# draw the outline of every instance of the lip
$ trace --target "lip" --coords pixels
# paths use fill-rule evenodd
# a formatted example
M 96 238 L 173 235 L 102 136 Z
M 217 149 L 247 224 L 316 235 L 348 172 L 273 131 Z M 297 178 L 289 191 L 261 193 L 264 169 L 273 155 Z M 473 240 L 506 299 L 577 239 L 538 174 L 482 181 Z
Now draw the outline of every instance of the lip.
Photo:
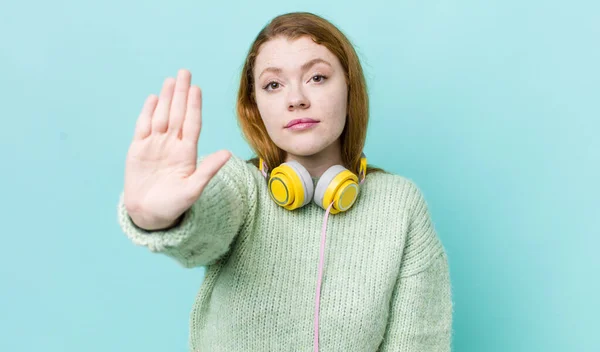
M 320 121 L 316 120 L 310 118 L 302 118 L 298 119 L 295 119 L 289 122 L 285 127 L 286 128 L 298 129 L 302 129 L 313 126 L 319 122 Z

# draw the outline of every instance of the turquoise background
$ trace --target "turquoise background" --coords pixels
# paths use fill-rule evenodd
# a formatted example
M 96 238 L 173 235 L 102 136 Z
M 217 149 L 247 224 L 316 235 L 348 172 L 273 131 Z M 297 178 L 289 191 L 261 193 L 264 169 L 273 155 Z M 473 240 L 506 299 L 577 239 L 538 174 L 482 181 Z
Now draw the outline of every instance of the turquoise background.
M 351 4 L 345 1 L 218 1 L 66 1 L 0 3 L 1 128 L 2 248 L 0 259 L 0 351 L 187 351 L 188 315 L 204 274 L 203 268 L 186 270 L 168 258 L 133 245 L 118 228 L 116 206 L 123 183 L 124 162 L 137 115 L 148 93 L 158 93 L 165 77 L 187 67 L 204 93 L 204 124 L 198 151 L 203 154 L 226 148 L 243 157 L 251 156 L 234 119 L 236 88 L 245 53 L 258 31 L 276 14 L 304 9 L 325 16 L 341 28 L 355 44 L 366 71 L 372 104 L 372 118 L 366 150 L 370 162 L 415 180 L 426 195 L 436 227 L 449 255 L 455 303 L 453 351 L 599 351 L 599 282 L 600 110 L 600 6 L 597 1 L 372 1 Z

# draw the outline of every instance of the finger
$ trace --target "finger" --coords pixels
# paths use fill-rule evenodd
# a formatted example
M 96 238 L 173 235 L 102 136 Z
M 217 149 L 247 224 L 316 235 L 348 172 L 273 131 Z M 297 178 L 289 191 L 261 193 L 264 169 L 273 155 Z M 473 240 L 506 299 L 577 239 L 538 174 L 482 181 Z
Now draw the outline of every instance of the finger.
M 198 143 L 202 122 L 202 94 L 201 89 L 197 86 L 192 86 L 189 90 L 189 94 L 187 104 L 187 108 L 182 130 L 182 138 L 189 141 L 195 145 Z
M 150 94 L 147 98 L 140 113 L 137 120 L 135 129 L 134 138 L 140 140 L 145 138 L 151 134 L 151 128 L 152 116 L 156 107 L 158 101 L 158 97 L 154 94 Z
M 168 133 L 172 134 L 179 135 L 180 133 L 185 115 L 187 101 L 191 78 L 191 73 L 187 70 L 183 69 L 178 72 L 177 80 L 174 91 L 174 94 L 171 105 L 168 126 Z
M 226 163 L 231 158 L 231 153 L 226 150 L 221 150 L 206 157 L 197 167 L 195 172 L 189 177 L 190 194 L 193 194 L 195 198 L 199 197 L 202 191 L 207 184 Z
M 169 112 L 175 84 L 175 80 L 171 77 L 168 77 L 164 82 L 159 98 L 157 106 L 152 117 L 152 133 L 161 133 L 166 132 L 168 126 L 168 122 Z

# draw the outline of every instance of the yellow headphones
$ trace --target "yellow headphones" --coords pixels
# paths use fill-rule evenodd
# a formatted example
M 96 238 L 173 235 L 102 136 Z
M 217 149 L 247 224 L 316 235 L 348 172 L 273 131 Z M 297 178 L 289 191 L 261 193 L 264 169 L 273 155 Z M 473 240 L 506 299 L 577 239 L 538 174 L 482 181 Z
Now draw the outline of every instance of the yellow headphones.
M 352 207 L 358 197 L 359 187 L 366 177 L 367 163 L 366 156 L 362 153 L 358 177 L 342 165 L 334 165 L 325 171 L 315 186 L 309 173 L 301 164 L 296 161 L 285 162 L 272 170 L 270 177 L 267 176 L 268 168 L 262 157 L 259 161 L 259 169 L 268 180 L 268 188 L 272 199 L 279 205 L 288 210 L 299 209 L 312 201 L 325 210 L 333 203 L 330 213 L 335 214 L 346 211 Z

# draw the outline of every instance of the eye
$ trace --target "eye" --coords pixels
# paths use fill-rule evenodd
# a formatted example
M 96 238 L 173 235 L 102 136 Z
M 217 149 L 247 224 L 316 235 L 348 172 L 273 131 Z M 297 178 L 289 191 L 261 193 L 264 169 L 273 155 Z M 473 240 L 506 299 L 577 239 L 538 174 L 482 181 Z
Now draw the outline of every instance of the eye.
M 279 83 L 274 81 L 270 81 L 272 82 L 266 83 L 268 84 L 264 86 L 263 89 L 268 91 L 273 89 L 277 89 L 279 87 Z M 269 89 L 270 88 L 272 89 Z
M 323 75 L 318 74 L 314 76 L 311 79 L 317 83 L 321 83 L 323 81 L 327 79 L 327 77 Z

